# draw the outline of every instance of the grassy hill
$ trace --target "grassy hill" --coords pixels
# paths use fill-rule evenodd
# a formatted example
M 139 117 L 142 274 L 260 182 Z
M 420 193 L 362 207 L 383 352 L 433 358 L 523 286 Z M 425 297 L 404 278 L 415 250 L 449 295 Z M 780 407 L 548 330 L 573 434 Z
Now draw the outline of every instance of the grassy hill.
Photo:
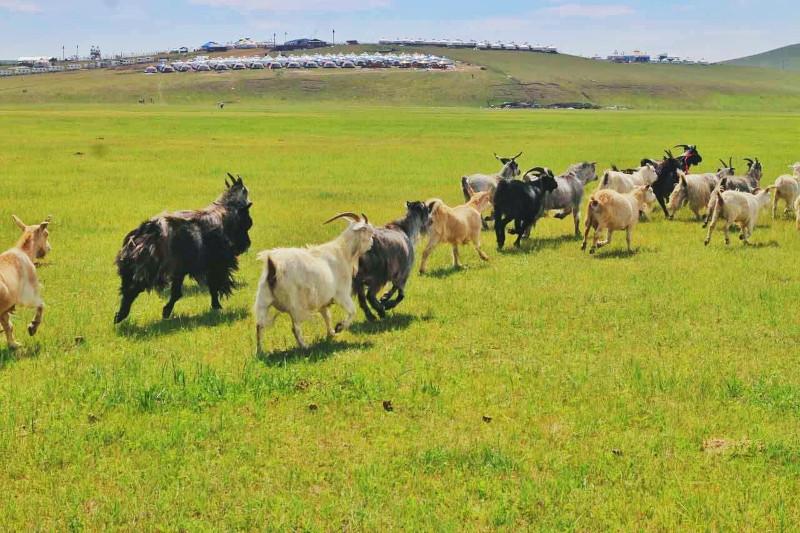
M 327 102 L 435 106 L 479 106 L 509 100 L 522 100 L 542 102 L 589 102 L 605 106 L 619 106 L 643 109 L 707 109 L 779 111 L 796 109 L 800 104 L 800 73 L 771 71 L 726 65 L 618 65 L 565 55 L 549 55 L 517 52 L 407 48 L 408 51 L 425 51 L 447 55 L 462 62 L 454 72 L 430 72 L 387 70 L 363 71 L 263 71 L 194 73 L 146 76 L 138 69 L 107 70 L 0 79 L 0 104 L 135 103 L 140 97 L 158 104 L 205 104 L 219 101 L 265 104 Z M 378 47 L 357 47 L 358 52 Z
M 765 52 L 725 62 L 725 64 L 738 66 L 759 67 L 773 68 L 783 70 L 800 71 L 800 44 L 794 44 Z

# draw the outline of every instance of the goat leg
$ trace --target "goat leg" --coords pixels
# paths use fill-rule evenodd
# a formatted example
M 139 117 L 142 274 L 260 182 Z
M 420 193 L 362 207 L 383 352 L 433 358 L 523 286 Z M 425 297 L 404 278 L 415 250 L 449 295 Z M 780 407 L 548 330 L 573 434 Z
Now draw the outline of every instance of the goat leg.
M 171 315 L 175 304 L 182 296 L 182 287 L 184 279 L 184 275 L 175 275 L 172 280 L 170 300 L 169 300 L 162 310 L 162 319 L 168 319 Z
M 376 312 L 381 319 L 385 318 L 386 314 L 384 306 L 376 297 L 376 292 L 370 288 L 367 292 L 367 298 L 369 303 Z
M 19 343 L 16 342 L 13 335 L 13 325 L 10 319 L 10 312 L 7 311 L 0 316 L 0 323 L 1 324 L 6 336 L 9 349 L 14 350 L 20 347 Z
M 358 299 L 359 305 L 363 311 L 368 321 L 374 321 L 376 318 L 369 308 L 366 297 L 366 287 L 362 282 L 356 285 L 355 291 Z
M 40 303 L 36 308 L 36 313 L 34 318 L 31 322 L 28 327 L 28 332 L 30 336 L 34 336 L 38 330 L 40 323 L 41 325 L 43 314 L 44 304 Z
M 404 288 L 396 288 L 397 292 L 397 296 L 395 300 L 391 301 L 382 302 L 385 310 L 390 310 L 395 308 L 400 303 L 404 300 Z

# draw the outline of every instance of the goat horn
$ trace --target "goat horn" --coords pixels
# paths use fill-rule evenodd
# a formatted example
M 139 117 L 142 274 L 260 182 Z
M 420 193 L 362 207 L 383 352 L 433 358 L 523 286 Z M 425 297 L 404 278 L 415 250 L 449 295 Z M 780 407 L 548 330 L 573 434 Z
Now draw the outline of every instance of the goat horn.
M 537 166 L 532 168 L 528 170 L 525 174 L 534 174 L 539 175 L 544 172 L 545 172 L 545 168 Z
M 515 160 L 523 154 L 523 152 L 519 152 L 517 155 L 511 158 L 513 160 Z
M 754 163 L 753 159 L 745 157 L 745 158 L 742 159 L 746 161 L 752 166 Z
M 361 215 L 365 224 L 369 224 L 369 221 L 367 215 L 363 213 L 361 213 Z
M 498 160 L 502 159 L 498 156 L 496 152 L 493 152 L 494 157 Z
M 331 218 L 322 224 L 327 224 L 341 218 L 345 218 L 349 219 L 354 222 L 358 222 L 361 221 L 360 216 L 352 212 L 343 212 Z
M 684 149 L 685 150 L 689 150 L 691 147 L 689 145 L 683 144 L 678 144 L 673 147 L 673 148 L 677 148 L 680 147 Z
M 733 168 L 732 161 L 732 156 L 729 157 L 729 162 L 728 166 L 729 168 Z

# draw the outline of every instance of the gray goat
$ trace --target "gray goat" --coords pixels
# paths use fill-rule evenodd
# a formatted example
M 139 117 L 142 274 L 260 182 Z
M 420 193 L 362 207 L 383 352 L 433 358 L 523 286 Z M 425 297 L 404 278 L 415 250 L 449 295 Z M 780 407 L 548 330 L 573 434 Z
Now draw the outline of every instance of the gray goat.
M 557 183 L 557 188 L 545 196 L 544 205 L 544 211 L 561 210 L 554 216 L 561 220 L 572 212 L 574 223 L 575 236 L 581 237 L 580 224 L 580 206 L 586 184 L 597 179 L 596 168 L 596 162 L 581 162 L 570 166 L 566 172 L 555 178 Z
M 494 153 L 494 157 L 503 165 L 501 169 L 498 173 L 489 175 L 485 174 L 474 174 L 461 177 L 462 191 L 466 202 L 469 202 L 472 194 L 489 190 L 490 202 L 492 202 L 499 180 L 510 180 L 519 176 L 520 172 L 518 164 L 516 160 L 523 154 L 521 152 L 512 158 L 501 157 Z M 482 223 L 483 229 L 487 229 L 486 220 L 492 217 L 482 218 Z

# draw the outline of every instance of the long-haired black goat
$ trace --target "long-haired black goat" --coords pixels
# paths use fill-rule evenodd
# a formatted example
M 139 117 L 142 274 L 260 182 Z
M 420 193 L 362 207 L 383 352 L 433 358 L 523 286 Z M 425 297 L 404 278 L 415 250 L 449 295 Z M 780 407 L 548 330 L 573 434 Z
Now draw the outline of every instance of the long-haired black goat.
M 502 180 L 498 183 L 494 198 L 494 226 L 496 234 L 498 249 L 502 249 L 505 242 L 505 229 L 507 224 L 513 220 L 515 225 L 513 233 L 517 235 L 514 246 L 519 247 L 522 238 L 529 233 L 530 229 L 543 214 L 545 195 L 556 189 L 558 185 L 551 170 L 540 167 L 535 167 L 524 174 L 532 174 L 540 177 L 532 181 Z
M 188 276 L 207 286 L 211 296 L 212 309 L 221 309 L 219 298 L 230 295 L 234 287 L 233 273 L 238 269 L 237 256 L 245 252 L 250 246 L 249 230 L 253 224 L 249 212 L 252 203 L 248 199 L 248 191 L 241 178 L 228 174 L 232 182 L 225 181 L 226 189 L 213 203 L 204 209 L 163 213 L 146 221 L 125 236 L 122 247 L 115 260 L 121 280 L 121 305 L 115 316 L 115 324 L 129 316 L 131 305 L 141 292 L 164 288 L 171 283 L 170 299 L 163 309 L 162 316 L 168 319 L 175 304 L 181 297 L 184 278 Z
M 649 159 L 642 159 L 641 165 L 650 164 L 654 166 L 656 171 L 657 177 L 651 186 L 654 194 L 667 219 L 670 216 L 666 205 L 668 200 L 679 180 L 678 175 L 678 170 L 689 169 L 700 156 L 695 150 L 688 157 L 685 152 L 682 156 L 675 158 L 670 150 L 665 150 L 663 160 L 659 162 Z
M 380 228 L 375 228 L 372 247 L 360 258 L 358 270 L 353 281 L 353 288 L 357 295 L 359 303 L 368 320 L 373 321 L 375 317 L 369 308 L 368 303 L 381 318 L 385 317 L 386 311 L 395 308 L 404 298 L 405 286 L 412 270 L 415 258 L 414 245 L 420 234 L 427 232 L 430 218 L 429 209 L 423 201 L 406 202 L 407 211 L 404 217 L 391 222 Z M 391 282 L 393 287 L 378 301 L 377 294 L 383 286 Z

